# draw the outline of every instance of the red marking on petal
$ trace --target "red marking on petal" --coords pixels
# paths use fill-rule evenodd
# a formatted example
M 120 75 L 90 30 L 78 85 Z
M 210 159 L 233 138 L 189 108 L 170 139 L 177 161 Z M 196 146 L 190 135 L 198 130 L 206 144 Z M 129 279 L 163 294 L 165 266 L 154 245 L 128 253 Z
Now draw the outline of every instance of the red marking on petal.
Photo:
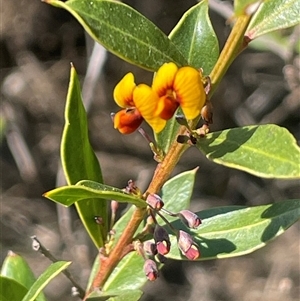
M 114 119 L 114 128 L 118 129 L 122 134 L 130 134 L 134 132 L 141 124 L 143 120 L 143 118 L 137 109 L 133 108 L 131 109 L 125 109 L 120 111 L 115 114 Z
M 200 253 L 198 249 L 195 245 L 194 246 L 193 244 L 189 250 L 185 252 L 185 256 L 190 260 L 195 260 L 200 257 Z
M 159 117 L 165 120 L 168 120 L 173 117 L 173 116 L 179 105 L 179 103 L 175 101 L 175 100 L 173 97 L 165 95 L 166 96 L 161 97 L 159 101 L 161 103 L 159 104 L 160 110 Z

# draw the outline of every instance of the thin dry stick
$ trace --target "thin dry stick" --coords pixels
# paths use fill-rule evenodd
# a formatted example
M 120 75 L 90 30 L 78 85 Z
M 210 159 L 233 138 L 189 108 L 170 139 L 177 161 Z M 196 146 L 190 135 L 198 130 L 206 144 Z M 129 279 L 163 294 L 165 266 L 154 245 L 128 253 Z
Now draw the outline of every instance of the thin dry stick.
M 35 235 L 30 238 L 33 240 L 32 245 L 33 249 L 40 252 L 51 261 L 54 263 L 55 262 L 60 261 L 54 257 L 49 250 L 44 247 Z M 85 290 L 79 285 L 67 269 L 61 272 L 67 277 L 77 290 L 80 298 L 83 299 L 85 294 Z

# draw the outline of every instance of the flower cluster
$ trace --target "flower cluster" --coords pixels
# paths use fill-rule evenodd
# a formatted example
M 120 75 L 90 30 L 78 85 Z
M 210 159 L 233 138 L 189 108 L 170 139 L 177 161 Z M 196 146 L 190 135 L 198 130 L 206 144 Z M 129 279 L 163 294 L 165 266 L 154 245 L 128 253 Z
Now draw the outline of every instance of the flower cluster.
M 197 229 L 201 224 L 201 220 L 196 214 L 188 210 L 182 210 L 177 213 L 172 213 L 164 208 L 164 203 L 159 195 L 155 194 L 148 194 L 145 200 L 148 206 L 148 216 L 146 224 L 142 231 L 136 237 L 136 239 L 123 250 L 122 257 L 134 250 L 144 258 L 144 272 L 148 280 L 152 281 L 156 280 L 159 274 L 158 267 L 156 262 L 165 263 L 167 254 L 171 251 L 171 246 L 170 233 L 177 238 L 177 246 L 183 255 L 190 260 L 196 260 L 200 255 L 199 248 L 193 239 L 192 235 L 181 229 L 175 229 L 169 222 L 165 215 L 176 217 L 187 227 L 191 229 Z M 111 202 L 111 222 L 109 234 L 109 241 L 103 249 L 103 253 L 106 257 L 110 252 L 111 247 L 113 243 L 113 237 L 115 233 L 113 226 L 118 207 L 118 202 L 113 200 Z M 127 185 L 123 190 L 124 192 L 143 198 L 143 195 L 141 191 L 136 185 L 134 181 L 129 180 Z M 94 219 L 96 223 L 101 225 L 103 223 L 103 219 L 99 216 L 95 216 Z M 160 225 L 157 216 L 158 216 L 164 221 L 165 225 Z
M 172 118 L 178 107 L 180 106 L 185 116 L 189 121 L 199 116 L 206 100 L 206 95 L 203 84 L 203 79 L 201 71 L 195 69 L 189 66 L 179 68 L 172 62 L 166 63 L 160 67 L 155 76 L 151 87 L 145 84 L 135 85 L 133 73 L 127 73 L 115 88 L 113 93 L 115 101 L 122 109 L 114 115 L 114 127 L 124 134 L 129 134 L 133 132 L 138 128 L 144 120 L 151 126 L 155 133 L 162 131 L 166 124 L 166 121 Z
M 152 240 L 145 241 L 143 244 L 143 250 L 139 250 L 139 252 L 145 259 L 144 271 L 147 278 L 152 281 L 158 277 L 158 269 L 155 262 L 155 255 L 160 263 L 165 261 L 165 257 L 170 251 L 171 247 L 171 243 L 168 232 L 165 227 L 159 225 L 155 217 L 157 213 L 166 223 L 177 238 L 177 245 L 182 254 L 190 260 L 195 260 L 200 256 L 200 252 L 191 235 L 184 231 L 175 229 L 169 224 L 167 220 L 162 214 L 163 213 L 170 215 L 174 217 L 179 217 L 183 224 L 192 229 L 196 229 L 201 223 L 200 218 L 194 213 L 188 210 L 183 210 L 178 213 L 173 213 L 163 208 L 164 203 L 158 195 L 154 194 L 149 194 L 146 201 L 149 206 L 151 220 L 151 224 L 155 224 L 153 231 L 147 231 L 154 235 L 153 236 L 154 241 Z M 144 228 L 149 230 L 149 226 Z

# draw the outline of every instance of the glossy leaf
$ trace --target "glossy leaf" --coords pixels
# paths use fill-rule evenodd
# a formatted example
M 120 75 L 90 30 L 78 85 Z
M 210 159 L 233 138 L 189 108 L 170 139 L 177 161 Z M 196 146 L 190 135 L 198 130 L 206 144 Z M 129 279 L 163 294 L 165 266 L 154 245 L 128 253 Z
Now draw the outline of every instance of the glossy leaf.
M 2 265 L 1 271 L 1 275 L 10 278 L 14 280 L 23 286 L 28 290 L 30 289 L 33 284 L 36 280 L 34 275 L 31 269 L 25 259 L 19 255 L 11 251 L 9 251 Z M 43 293 L 42 293 L 37 297 L 36 301 L 42 301 L 46 300 Z
M 115 230 L 113 245 L 118 241 L 124 229 L 129 222 L 132 216 L 134 211 L 136 208 L 133 204 L 118 220 L 113 227 L 114 232 Z M 143 226 L 141 224 L 136 232 L 140 232 L 142 230 Z
M 131 7 L 118 1 L 113 1 L 95 0 L 91 1 L 81 0 L 70 0 L 66 2 L 51 0 L 46 0 L 47 3 L 67 10 L 78 20 L 90 36 L 96 41 L 101 44 L 111 52 L 128 62 L 152 71 L 156 71 L 160 66 L 166 62 L 173 62 L 180 66 L 187 64 L 186 60 L 164 33 L 149 20 Z
M 167 181 L 162 188 L 162 197 L 164 204 L 164 208 L 172 212 L 177 213 L 182 210 L 190 208 L 190 201 L 193 191 L 196 173 L 199 168 L 195 168 L 195 169 L 181 173 Z M 163 225 L 165 222 L 160 219 L 162 218 L 157 217 L 159 224 Z M 169 217 L 167 218 L 170 222 L 176 218 Z
M 61 272 L 67 268 L 71 263 L 71 262 L 62 261 L 58 261 L 58 262 L 53 263 L 43 272 L 32 286 L 22 300 L 23 301 L 34 301 L 43 289 L 48 285 L 50 281 L 54 278 Z
M 161 150 L 166 154 L 169 150 L 171 146 L 172 142 L 174 142 L 178 133 L 180 126 L 178 122 L 176 121 L 175 114 L 171 119 L 167 121 L 165 128 L 159 133 L 155 135 L 155 140 L 160 150 Z
M 100 268 L 100 265 L 99 254 L 97 254 L 94 260 L 91 271 L 90 272 L 88 281 L 86 289 L 86 292 L 90 291 L 90 288 L 97 273 Z
M 271 125 L 252 126 L 240 127 L 209 134 L 204 138 L 200 138 L 197 143 L 197 147 L 206 155 L 208 159 L 231 168 L 236 168 L 260 177 L 271 178 L 300 178 L 300 149 L 296 142 L 295 138 L 284 128 L 270 124 Z
M 81 181 L 75 185 L 67 186 L 60 187 L 45 193 L 44 196 L 52 200 L 65 206 L 70 206 L 76 202 L 83 201 L 79 203 L 88 202 L 89 199 L 95 199 L 95 202 L 104 202 L 107 200 L 115 200 L 121 202 L 131 203 L 137 206 L 142 207 L 146 207 L 145 201 L 131 194 L 126 193 L 122 190 L 106 185 L 99 183 L 91 181 Z M 94 218 L 97 214 L 90 216 L 93 223 L 99 226 L 94 220 Z
M 103 290 L 107 294 L 109 294 L 109 291 L 114 291 L 116 290 L 120 292 L 124 290 L 135 290 L 141 287 L 147 280 L 143 270 L 144 259 L 139 255 L 135 252 L 132 252 L 125 256 L 114 270 L 104 285 Z
M 113 247 L 120 237 L 125 228 L 129 221 L 136 207 L 133 204 L 120 218 L 113 227 L 115 233 L 113 238 L 111 247 Z M 127 265 L 124 265 L 124 261 L 121 261 L 116 268 L 120 273 L 115 273 L 109 281 L 113 281 L 113 283 L 118 283 L 122 287 L 127 284 L 128 279 L 126 278 L 121 270 L 123 268 L 127 269 L 131 264 L 135 264 L 138 255 L 130 257 L 126 258 Z M 100 294 L 102 297 L 107 296 L 113 296 L 125 293 L 125 290 L 114 289 L 113 287 L 109 287 L 107 292 L 96 293 L 96 292 L 90 295 L 89 298 L 95 295 L 95 296 L 99 297 Z M 99 268 L 99 260 L 98 255 L 94 262 L 92 270 L 87 287 L 89 288 L 91 284 L 95 274 Z M 132 284 L 137 282 L 140 283 L 141 279 L 135 279 L 135 275 L 131 275 Z M 141 224 L 137 232 L 139 232 L 142 230 L 143 226 Z M 145 274 L 143 276 L 144 280 L 142 281 L 146 282 Z M 139 277 L 140 273 L 136 276 Z M 123 285 L 123 281 L 126 283 Z M 135 253 L 130 253 L 133 254 Z
M 211 23 L 208 13 L 208 0 L 204 0 L 194 6 L 186 12 L 172 31 L 169 36 L 171 40 L 183 54 L 189 65 L 198 69 L 202 67 L 204 74 L 208 75 L 214 66 L 219 56 L 219 49 L 218 40 Z
M 21 284 L 13 279 L 2 275 L 0 277 L 0 300 L 3 301 L 17 301 L 22 300 L 22 299 L 26 294 L 28 290 Z
M 138 288 L 145 284 L 147 280 L 142 268 L 144 261 L 142 257 L 135 252 L 131 252 L 122 259 L 109 277 L 101 291 L 93 292 L 88 296 L 88 300 L 105 300 L 112 295 L 114 298 L 128 295 L 128 299 L 130 297 L 134 300 L 139 300 L 134 298 L 141 295 L 137 293 Z M 131 295 L 130 292 L 136 292 L 137 292 Z
M 271 1 L 266 1 L 260 6 L 258 10 L 253 17 L 245 34 L 251 41 L 259 36 L 269 32 L 294 26 L 300 23 L 300 2 L 292 0 L 273 0 Z
M 108 301 L 135 301 L 139 300 L 143 293 L 142 291 L 138 290 L 131 290 L 133 291 L 125 292 L 124 292 L 120 295 L 113 297 L 109 298 Z
M 234 257 L 250 253 L 264 246 L 271 240 L 280 235 L 300 218 L 300 199 L 296 200 L 289 200 L 269 205 L 250 207 L 231 206 L 210 209 L 196 213 L 202 219 L 202 224 L 197 230 L 189 232 L 194 238 L 198 245 L 201 255 L 199 260 Z M 172 235 L 171 240 L 172 246 L 171 251 L 167 256 L 168 258 L 179 259 L 184 259 L 176 245 L 176 237 Z M 179 220 L 173 223 L 174 228 L 180 227 Z
M 94 292 L 90 294 L 90 295 L 87 299 L 87 301 L 89 300 L 94 301 L 101 301 L 105 300 L 110 301 L 135 301 L 139 300 L 143 293 L 142 291 L 138 290 L 129 290 L 131 291 L 126 291 L 118 292 L 120 291 L 114 292 L 112 291 L 107 295 L 107 293 Z M 114 296 L 107 299 L 107 296 L 111 296 L 111 295 L 115 295 Z
M 136 289 L 140 287 L 146 282 L 146 278 L 143 272 L 142 265 L 143 267 L 143 260 L 141 263 L 141 257 L 134 252 L 132 252 L 125 257 L 117 266 L 113 273 L 109 278 L 104 287 L 101 293 L 92 293 L 89 297 L 95 296 L 99 297 L 101 294 L 102 298 L 108 296 L 126 295 L 126 288 L 129 284 L 132 290 Z M 125 228 L 129 221 L 136 207 L 133 204 L 120 218 L 113 227 L 115 233 L 113 239 L 111 248 L 113 247 L 120 237 Z M 97 258 L 93 266 L 93 271 L 95 271 L 99 265 Z M 131 272 L 131 265 L 136 271 L 136 273 L 128 273 L 129 269 Z M 141 224 L 137 231 L 138 232 L 142 231 L 143 226 Z M 92 279 L 90 279 L 88 287 L 92 284 Z
M 100 166 L 92 147 L 89 142 L 87 116 L 82 102 L 80 84 L 74 67 L 71 67 L 70 81 L 65 112 L 65 125 L 61 145 L 61 152 L 62 164 L 66 179 L 69 185 L 75 184 L 81 180 L 90 180 L 102 182 L 102 176 Z M 75 205 L 82 222 L 97 248 L 103 246 L 106 238 L 107 228 L 107 206 L 106 202 L 99 202 L 99 199 L 90 199 L 79 203 L 74 200 Z M 104 222 L 101 226 L 94 222 L 94 216 L 101 216 Z

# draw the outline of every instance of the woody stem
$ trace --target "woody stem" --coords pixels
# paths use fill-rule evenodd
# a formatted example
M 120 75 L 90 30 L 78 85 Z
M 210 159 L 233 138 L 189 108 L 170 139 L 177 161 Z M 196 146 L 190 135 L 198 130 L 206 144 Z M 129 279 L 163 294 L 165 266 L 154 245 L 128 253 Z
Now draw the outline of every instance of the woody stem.
M 121 257 L 126 246 L 132 242 L 132 239 L 138 227 L 144 218 L 146 213 L 146 208 L 136 208 L 129 222 L 125 228 L 115 247 L 112 250 L 108 257 L 100 257 L 101 263 L 101 267 L 94 279 L 92 285 L 92 289 L 104 287 L 103 286 L 106 281 L 111 273 L 120 261 Z M 156 193 L 160 190 L 162 186 L 169 177 L 184 151 L 188 148 L 188 145 L 178 143 L 174 141 L 170 148 L 168 153 L 162 162 L 158 164 L 151 182 L 145 194 L 146 195 Z M 181 127 L 179 134 L 183 134 L 186 128 Z

